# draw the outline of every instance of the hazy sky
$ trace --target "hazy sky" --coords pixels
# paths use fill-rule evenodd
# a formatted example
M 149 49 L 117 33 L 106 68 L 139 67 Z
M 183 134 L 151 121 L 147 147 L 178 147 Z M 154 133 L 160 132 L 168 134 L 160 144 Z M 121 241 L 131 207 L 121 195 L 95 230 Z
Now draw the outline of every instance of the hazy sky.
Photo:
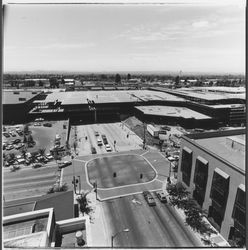
M 4 22 L 4 71 L 41 70 L 92 71 L 171 71 L 196 72 L 245 73 L 245 1 L 234 0 L 232 4 L 217 5 L 213 4 L 188 4 L 136 5 L 7 5 Z

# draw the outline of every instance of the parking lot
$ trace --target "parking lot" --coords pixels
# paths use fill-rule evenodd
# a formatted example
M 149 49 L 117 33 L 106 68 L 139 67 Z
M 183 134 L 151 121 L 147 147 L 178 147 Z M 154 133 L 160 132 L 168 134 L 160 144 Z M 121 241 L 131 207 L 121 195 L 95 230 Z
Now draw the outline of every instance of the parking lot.
M 66 135 L 67 131 L 64 127 L 65 121 L 49 122 L 50 126 L 43 126 L 49 123 L 45 122 L 34 123 L 30 123 L 28 127 L 28 132 L 24 133 L 24 125 L 10 126 L 6 126 L 2 136 L 3 140 L 3 147 L 4 159 L 7 159 L 3 163 L 6 168 L 14 164 L 15 165 L 22 164 L 22 166 L 28 165 L 32 162 L 27 159 L 32 157 L 30 155 L 37 153 L 33 163 L 46 163 L 54 159 L 50 155 L 50 150 L 54 145 L 56 135 L 60 135 L 60 144 L 65 146 Z M 38 152 L 43 149 L 44 157 Z M 32 137 L 32 141 L 30 144 L 30 137 Z M 10 160 L 8 156 L 12 155 Z M 26 153 L 24 156 L 24 151 Z

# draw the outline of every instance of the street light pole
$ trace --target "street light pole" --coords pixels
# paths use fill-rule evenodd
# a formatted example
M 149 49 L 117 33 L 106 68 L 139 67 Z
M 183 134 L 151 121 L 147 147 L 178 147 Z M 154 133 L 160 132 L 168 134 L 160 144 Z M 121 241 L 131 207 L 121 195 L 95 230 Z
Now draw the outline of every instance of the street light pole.
M 114 246 L 114 238 L 118 235 L 123 232 L 129 232 L 129 230 L 127 227 L 126 229 L 122 229 L 124 230 L 118 232 L 115 234 L 111 236 L 111 248 L 115 247 Z

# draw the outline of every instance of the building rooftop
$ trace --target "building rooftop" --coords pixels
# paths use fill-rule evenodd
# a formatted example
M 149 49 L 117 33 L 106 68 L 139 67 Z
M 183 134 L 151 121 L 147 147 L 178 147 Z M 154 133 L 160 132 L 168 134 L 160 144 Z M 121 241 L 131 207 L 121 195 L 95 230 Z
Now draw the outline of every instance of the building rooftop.
M 184 99 L 172 95 L 167 93 L 147 90 L 132 90 L 124 91 L 120 90 L 116 91 L 105 91 L 99 90 L 101 91 L 79 91 L 67 92 L 51 93 L 46 97 L 45 102 L 53 102 L 57 100 L 63 104 L 61 105 L 80 104 L 88 104 L 87 99 L 92 100 L 96 103 L 107 103 L 128 102 L 141 102 L 151 100 L 157 100 L 180 101 L 184 101 Z
M 160 88 L 158 86 L 157 90 L 166 91 L 167 93 L 171 93 L 180 94 L 180 95 L 194 98 L 198 98 L 203 100 L 212 101 L 216 101 L 228 99 L 239 99 L 246 100 L 246 95 L 242 88 L 236 88 L 227 87 L 213 87 L 215 88 L 209 87 L 200 87 L 184 88 L 169 90 L 170 89 Z M 231 92 L 230 88 L 233 90 Z M 227 89 L 224 88 L 229 88 Z
M 164 116 L 177 117 L 181 117 L 187 119 L 193 118 L 197 120 L 204 119 L 212 119 L 212 117 L 199 113 L 188 108 L 182 107 L 162 106 L 139 106 L 135 108 L 141 111 L 145 114 L 152 115 Z
M 26 212 L 34 211 L 48 208 L 53 207 L 54 209 L 55 216 L 56 220 L 62 220 L 69 219 L 74 217 L 73 198 L 73 191 L 68 191 L 66 192 L 56 193 L 44 195 L 36 197 L 31 197 L 23 199 L 10 201 L 4 203 L 3 206 L 3 210 L 4 216 L 7 216 L 21 213 Z
M 4 90 L 3 93 L 3 104 L 17 104 L 24 103 L 40 93 L 41 93 L 41 90 L 21 90 L 18 89 L 14 90 Z
M 243 172 L 245 172 L 245 148 L 244 150 L 245 144 L 245 134 L 240 134 L 242 135 L 226 136 L 222 136 L 209 138 L 197 139 L 195 137 L 195 140 L 198 144 L 217 155 L 224 160 L 229 162 L 234 165 L 238 168 Z

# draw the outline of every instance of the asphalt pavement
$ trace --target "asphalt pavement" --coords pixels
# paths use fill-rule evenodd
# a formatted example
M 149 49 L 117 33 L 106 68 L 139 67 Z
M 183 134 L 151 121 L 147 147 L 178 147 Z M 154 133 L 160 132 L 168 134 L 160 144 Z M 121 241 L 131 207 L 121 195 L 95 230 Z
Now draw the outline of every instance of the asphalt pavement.
M 123 232 L 117 235 L 114 240 L 114 246 L 121 247 L 198 247 L 202 246 L 201 242 L 195 237 L 194 233 L 187 228 L 182 220 L 170 205 L 161 203 L 153 194 L 157 205 L 151 208 L 144 199 L 142 194 L 136 194 L 130 196 L 109 200 L 102 203 L 105 219 L 110 228 L 110 234 L 113 235 L 126 229 L 129 229 L 129 232 Z

